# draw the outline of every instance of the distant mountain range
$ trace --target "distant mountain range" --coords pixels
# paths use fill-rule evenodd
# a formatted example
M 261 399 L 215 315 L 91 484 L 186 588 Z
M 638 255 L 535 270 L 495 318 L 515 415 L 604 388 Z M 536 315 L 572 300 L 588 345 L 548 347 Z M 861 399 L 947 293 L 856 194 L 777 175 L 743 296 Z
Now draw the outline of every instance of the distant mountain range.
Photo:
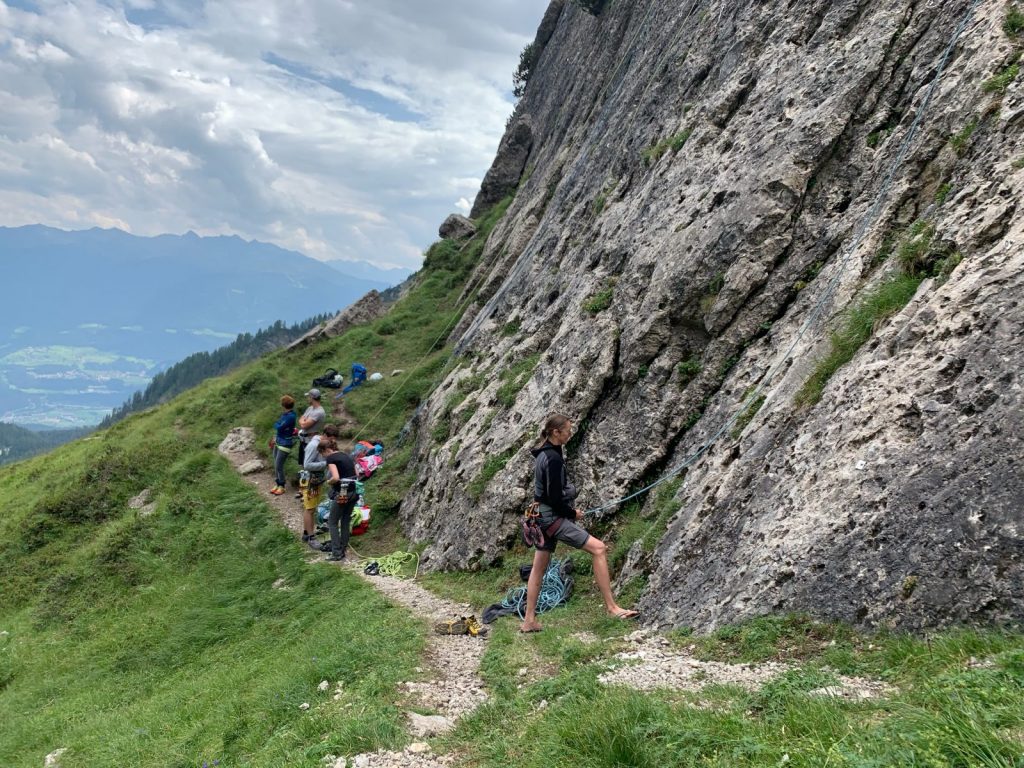
M 71 428 L 95 423 L 146 384 L 154 374 L 187 355 L 220 347 L 241 333 L 272 325 L 277 320 L 292 324 L 316 314 L 339 311 L 372 289 L 382 289 L 401 281 L 409 271 L 376 268 L 367 262 L 321 262 L 274 245 L 232 237 L 201 237 L 193 233 L 145 238 L 114 229 L 64 231 L 38 225 L 13 228 L 0 227 L 0 263 L 4 267 L 3 308 L 0 324 L 0 421 Z

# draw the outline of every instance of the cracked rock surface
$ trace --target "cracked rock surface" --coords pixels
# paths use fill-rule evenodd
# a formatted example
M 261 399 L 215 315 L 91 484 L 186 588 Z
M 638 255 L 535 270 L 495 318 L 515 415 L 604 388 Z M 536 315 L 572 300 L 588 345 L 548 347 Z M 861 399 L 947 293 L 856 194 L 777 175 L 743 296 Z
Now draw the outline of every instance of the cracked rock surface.
M 477 297 L 452 335 L 459 361 L 414 419 L 416 481 L 400 509 L 404 531 L 415 542 L 426 542 L 425 569 L 469 569 L 498 561 L 514 539 L 532 479 L 529 449 L 548 413 L 565 412 L 581 430 L 568 455 L 583 506 L 598 506 L 695 458 L 658 514 L 652 493 L 636 513 L 660 520 L 656 546 L 630 557 L 628 577 L 648 577 L 639 607 L 647 624 L 703 629 L 770 612 L 804 611 L 869 627 L 919 628 L 1024 619 L 1024 559 L 1019 513 L 1024 506 L 1024 344 L 1024 225 L 1017 209 L 1024 196 L 1024 86 L 1019 77 L 998 94 L 981 86 L 1012 63 L 1017 45 L 1003 32 L 1004 1 L 982 0 L 936 82 L 936 66 L 971 4 L 969 0 L 924 4 L 912 0 L 703 3 L 638 0 L 611 4 L 596 18 L 571 3 L 553 3 L 544 21 L 541 52 L 496 160 L 488 195 L 522 166 L 509 211 L 492 232 L 466 292 Z M 925 277 L 908 305 L 875 323 L 872 337 L 827 383 L 818 404 L 799 407 L 793 401 L 850 309 L 907 267 Z M 931 234 L 910 268 L 902 245 L 921 238 L 922 225 Z M 739 420 L 748 394 L 759 385 L 766 399 Z M 918 116 L 918 132 L 900 153 Z

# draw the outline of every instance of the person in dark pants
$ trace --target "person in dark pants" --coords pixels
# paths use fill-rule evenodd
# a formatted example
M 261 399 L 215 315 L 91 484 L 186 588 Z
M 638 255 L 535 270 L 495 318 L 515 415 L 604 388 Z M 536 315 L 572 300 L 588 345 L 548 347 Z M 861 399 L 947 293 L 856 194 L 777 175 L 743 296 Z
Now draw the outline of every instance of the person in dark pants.
M 327 473 L 326 483 L 330 486 L 329 494 L 331 501 L 328 520 L 328 525 L 331 541 L 331 552 L 326 559 L 330 561 L 344 561 L 351 530 L 351 516 L 358 497 L 355 490 L 356 472 L 354 460 L 348 453 L 338 450 L 335 439 L 327 437 L 322 439 L 321 446 L 327 465 Z
M 609 615 L 621 619 L 634 619 L 639 615 L 637 611 L 622 608 L 615 600 L 611 589 L 607 558 L 608 546 L 577 524 L 584 514 L 572 505 L 578 493 L 567 477 L 562 447 L 572 436 L 572 424 L 566 416 L 555 414 L 548 418 L 541 432 L 541 444 L 531 451 L 535 459 L 535 479 L 534 500 L 539 503 L 539 525 L 544 534 L 544 544 L 536 548 L 527 588 L 527 605 L 520 632 L 536 632 L 543 629 L 536 619 L 536 608 L 544 576 L 558 540 L 592 555 L 594 576 Z
M 275 486 L 270 492 L 276 496 L 285 493 L 286 480 L 284 467 L 285 463 L 295 444 L 296 418 L 294 411 L 294 399 L 289 395 L 283 395 L 280 402 L 284 411 L 274 425 L 275 430 L 274 451 Z

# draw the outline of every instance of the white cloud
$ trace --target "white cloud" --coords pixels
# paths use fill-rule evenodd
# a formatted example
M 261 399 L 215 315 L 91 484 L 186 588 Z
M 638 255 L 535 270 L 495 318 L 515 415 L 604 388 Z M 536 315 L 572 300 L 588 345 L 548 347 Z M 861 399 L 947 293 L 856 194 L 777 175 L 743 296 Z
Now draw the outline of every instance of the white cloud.
M 37 0 L 38 13 L 0 1 L 0 209 L 0 225 L 39 223 L 74 228 L 107 221 L 141 235 L 167 232 L 234 233 L 295 248 L 319 258 L 359 258 L 414 267 L 451 205 L 465 212 L 493 156 L 511 106 L 508 93 L 519 51 L 531 39 L 548 0 L 450 0 L 440 3 L 394 0 L 360 3 L 331 0 L 240 0 L 151 2 L 147 0 Z

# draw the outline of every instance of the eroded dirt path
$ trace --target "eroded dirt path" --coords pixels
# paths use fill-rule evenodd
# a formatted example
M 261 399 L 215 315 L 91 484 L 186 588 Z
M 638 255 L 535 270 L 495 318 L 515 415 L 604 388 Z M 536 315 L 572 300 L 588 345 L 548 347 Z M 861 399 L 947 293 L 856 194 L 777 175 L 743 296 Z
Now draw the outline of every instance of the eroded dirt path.
M 443 636 L 433 633 L 433 624 L 472 613 L 472 606 L 439 598 L 411 580 L 385 576 L 365 576 L 358 561 L 328 564 L 348 568 L 392 601 L 404 607 L 427 624 L 428 637 L 424 663 L 424 680 L 406 681 L 399 686 L 404 693 L 406 706 L 437 713 L 426 717 L 409 710 L 406 714 L 411 736 L 421 739 L 449 731 L 459 718 L 473 710 L 488 698 L 479 670 L 486 645 L 486 637 Z M 269 492 L 274 485 L 273 470 L 255 450 L 255 437 L 251 429 L 243 427 L 232 431 L 221 445 L 220 451 L 238 470 L 257 460 L 264 466 L 243 476 L 259 490 L 269 505 L 276 510 L 284 525 L 300 537 L 302 528 L 301 504 L 292 491 L 278 497 Z M 347 765 L 363 768 L 427 768 L 451 765 L 453 756 L 431 754 L 427 743 L 416 742 L 402 752 L 377 752 L 354 756 Z M 325 555 L 310 550 L 307 560 L 312 563 L 322 561 Z M 346 763 L 343 757 L 332 764 L 334 768 L 344 768 Z M 294 473 L 295 465 L 288 463 L 289 474 Z

